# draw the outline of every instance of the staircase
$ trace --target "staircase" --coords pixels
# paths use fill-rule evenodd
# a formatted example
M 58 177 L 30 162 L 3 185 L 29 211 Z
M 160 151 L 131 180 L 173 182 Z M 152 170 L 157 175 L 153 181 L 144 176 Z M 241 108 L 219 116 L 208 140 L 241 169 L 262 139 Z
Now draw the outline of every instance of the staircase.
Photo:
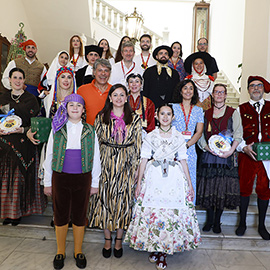
M 239 93 L 234 87 L 227 77 L 223 71 L 219 71 L 218 74 L 216 81 L 215 79 L 215 84 L 217 83 L 221 83 L 226 85 L 227 87 L 227 95 L 226 104 L 234 108 L 237 108 L 239 105 L 240 95 Z
M 238 223 L 238 210 L 224 210 L 221 220 L 222 234 L 215 234 L 212 232 L 205 232 L 201 231 L 202 237 L 202 242 L 200 249 L 232 250 L 261 251 L 270 251 L 269 241 L 262 240 L 257 231 L 258 213 L 257 206 L 257 198 L 256 194 L 252 194 L 250 200 L 247 217 L 247 230 L 244 236 L 240 237 L 236 236 L 234 232 Z M 49 203 L 44 215 L 35 215 L 23 218 L 20 224 L 16 227 L 10 226 L 11 225 L 4 226 L 0 225 L 0 236 L 9 236 L 21 238 L 25 238 L 49 240 L 55 240 L 55 234 L 54 230 L 50 225 L 52 214 L 52 210 L 51 203 Z M 88 243 L 93 242 L 104 243 L 104 238 L 103 231 L 96 229 L 86 229 L 86 232 L 84 241 Z M 206 211 L 202 209 L 196 209 L 198 220 L 201 229 L 206 219 Z M 266 225 L 270 231 L 270 212 L 268 209 L 266 220 Z M 67 241 L 73 241 L 72 229 L 71 228 L 68 234 Z M 2 220 L 0 220 L 0 221 L 2 225 Z
M 95 29 L 93 33 L 93 38 L 97 40 L 106 37 L 110 42 L 110 46 L 117 49 L 120 40 L 123 36 L 128 35 L 128 28 L 127 23 L 125 19 L 125 14 L 113 6 L 109 4 L 103 0 L 92 0 L 93 24 L 93 29 Z M 141 31 L 141 35 L 146 33 L 152 35 L 152 43 L 154 48 L 161 44 L 163 38 L 159 35 L 153 31 L 143 25 Z

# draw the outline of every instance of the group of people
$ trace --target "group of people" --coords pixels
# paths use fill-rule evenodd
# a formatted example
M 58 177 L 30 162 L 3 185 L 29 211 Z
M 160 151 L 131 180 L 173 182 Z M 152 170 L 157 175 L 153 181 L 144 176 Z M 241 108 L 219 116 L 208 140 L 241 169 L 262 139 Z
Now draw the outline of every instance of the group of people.
M 263 94 L 270 91 L 270 84 L 261 76 L 249 76 L 248 81 L 249 101 L 234 109 L 226 105 L 227 89 L 224 84 L 214 84 L 218 70 L 215 59 L 207 52 L 208 41 L 204 37 L 198 40 L 198 52 L 192 54 L 182 61 L 182 45 L 175 41 L 171 47 L 164 45 L 155 48 L 151 54 L 151 36 L 145 33 L 140 39 L 141 54 L 135 56 L 134 45 L 128 36 L 123 37 L 114 56 L 111 52 L 108 41 L 104 38 L 96 45 L 87 45 L 84 49 L 80 37 L 76 35 L 70 38 L 70 53 L 64 50 L 59 52 L 47 71 L 36 58 L 37 46 L 34 41 L 29 40 L 22 44 L 26 55 L 9 63 L 3 75 L 2 82 L 8 90 L 1 95 L 0 109 L 4 116 L 2 120 L 13 113 L 21 118 L 21 125 L 11 131 L 0 128 L 0 178 L 1 198 L 0 213 L 4 224 L 18 225 L 22 217 L 36 213 L 41 214 L 46 207 L 46 196 L 52 196 L 57 249 L 53 264 L 55 269 L 63 269 L 66 255 L 66 236 L 71 222 L 74 238 L 74 257 L 78 268 L 86 268 L 87 261 L 82 249 L 85 227 L 104 229 L 105 243 L 101 253 L 107 259 L 113 254 L 117 259 L 123 256 L 122 241 L 127 242 L 132 249 L 150 252 L 149 261 L 156 264 L 157 269 L 165 269 L 167 265 L 167 255 L 197 248 L 202 240 L 195 209 L 195 204 L 207 210 L 206 222 L 202 230 L 221 234 L 221 216 L 224 208 L 233 209 L 240 207 L 240 222 L 235 234 L 242 237 L 247 229 L 246 214 L 255 177 L 259 214 L 258 231 L 263 239 L 270 240 L 270 235 L 265 226 L 265 219 L 270 197 L 269 180 L 269 161 L 257 161 L 252 145 L 256 142 L 270 142 L 269 132 L 270 102 L 263 99 Z M 52 129 L 47 142 L 42 146 L 31 129 L 31 117 L 52 118 Z M 230 150 L 217 153 L 210 146 L 209 141 L 212 135 L 221 135 L 230 141 Z M 117 234 L 112 238 L 114 230 Z

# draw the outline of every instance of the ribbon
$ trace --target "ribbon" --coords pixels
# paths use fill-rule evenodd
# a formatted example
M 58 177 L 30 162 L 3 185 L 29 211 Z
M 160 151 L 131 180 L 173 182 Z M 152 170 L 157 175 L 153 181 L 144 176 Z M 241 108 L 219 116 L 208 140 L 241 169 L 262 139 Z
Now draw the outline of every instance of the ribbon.
M 0 123 L 3 123 L 6 119 L 8 116 L 14 115 L 15 109 L 13 108 L 6 114 L 0 114 L 0 118 L 1 116 L 2 118 L 0 121 Z
M 233 142 L 233 138 L 228 136 L 226 136 L 221 133 L 217 134 L 222 137 L 231 144 Z

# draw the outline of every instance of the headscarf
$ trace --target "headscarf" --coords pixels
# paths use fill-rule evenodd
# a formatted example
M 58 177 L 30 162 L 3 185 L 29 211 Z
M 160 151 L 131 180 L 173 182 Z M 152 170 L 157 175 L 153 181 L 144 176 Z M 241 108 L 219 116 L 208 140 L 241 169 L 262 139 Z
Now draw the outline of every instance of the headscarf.
M 192 75 L 191 80 L 193 80 L 196 86 L 197 86 L 199 97 L 199 101 L 202 102 L 211 95 L 213 90 L 214 84 L 213 82 L 208 75 L 205 74 L 207 70 L 206 67 L 205 63 L 204 66 L 204 67 L 201 73 L 198 73 L 195 69 L 193 64 L 192 62 L 191 75 Z
M 67 72 L 71 74 L 73 79 L 73 86 L 72 93 L 76 93 L 76 86 L 75 77 L 73 72 L 71 68 L 66 66 L 58 69 L 56 73 L 54 82 L 55 82 L 49 94 L 49 95 L 44 98 L 44 105 L 46 113 L 46 117 L 49 117 L 50 113 L 50 109 L 53 103 L 53 102 L 57 102 L 57 98 L 58 86 L 57 80 L 61 74 Z
M 68 55 L 68 63 L 70 59 L 69 53 L 67 51 L 63 50 L 59 52 L 53 60 L 48 71 L 46 75 L 47 79 L 47 83 L 48 85 L 52 85 L 54 83 L 56 75 L 57 70 L 62 67 L 59 62 L 59 58 L 60 54 L 64 53 Z
M 37 49 L 37 46 L 35 42 L 32 40 L 30 39 L 20 44 L 19 47 L 23 48 L 24 52 L 26 50 L 26 46 L 31 45 L 35 46 Z
M 76 94 L 72 94 L 67 96 L 66 96 L 64 100 L 61 104 L 56 113 L 52 121 L 52 125 L 53 133 L 55 133 L 58 131 L 67 123 L 68 119 L 67 106 L 68 102 L 76 102 L 81 103 L 84 107 L 85 103 L 84 100 L 81 95 Z

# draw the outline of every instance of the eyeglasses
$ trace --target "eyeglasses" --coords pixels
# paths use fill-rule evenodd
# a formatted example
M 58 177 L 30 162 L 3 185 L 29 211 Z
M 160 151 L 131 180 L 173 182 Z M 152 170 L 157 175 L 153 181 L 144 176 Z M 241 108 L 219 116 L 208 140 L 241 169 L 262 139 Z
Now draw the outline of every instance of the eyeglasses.
M 220 95 L 218 94 L 224 95 L 225 93 L 224 89 L 223 91 L 218 91 L 216 90 L 212 92 L 215 93 L 213 94 Z
M 202 46 L 206 46 L 208 44 L 206 43 L 200 43 L 197 45 Z
M 250 84 L 249 87 L 249 89 L 253 90 L 254 88 L 255 90 L 257 86 L 257 89 L 261 90 L 262 88 L 263 90 L 264 85 L 262 84 Z

